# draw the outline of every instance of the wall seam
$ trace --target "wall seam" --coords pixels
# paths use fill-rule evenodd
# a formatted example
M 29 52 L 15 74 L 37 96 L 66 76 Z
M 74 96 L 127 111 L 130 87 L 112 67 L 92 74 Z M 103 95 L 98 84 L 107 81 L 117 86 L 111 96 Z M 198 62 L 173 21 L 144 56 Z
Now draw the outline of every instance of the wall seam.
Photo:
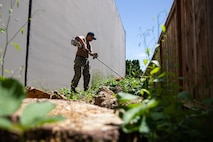
M 31 17 L 32 19 L 31 15 L 32 17 L 31 11 L 32 13 L 32 0 L 29 0 L 29 4 L 28 17 L 28 21 L 27 36 L 26 48 L 26 52 L 25 67 L 25 76 L 24 85 L 27 86 L 27 82 L 28 72 L 28 64 L 29 52 L 30 38 L 31 23 Z

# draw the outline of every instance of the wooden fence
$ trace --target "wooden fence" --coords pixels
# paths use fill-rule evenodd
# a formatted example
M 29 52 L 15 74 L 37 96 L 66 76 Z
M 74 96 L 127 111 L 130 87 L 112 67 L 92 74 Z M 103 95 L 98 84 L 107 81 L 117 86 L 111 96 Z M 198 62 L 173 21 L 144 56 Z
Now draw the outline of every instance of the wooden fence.
M 193 94 L 195 99 L 212 98 L 213 96 L 213 0 L 174 0 L 174 2 L 166 22 L 165 25 L 167 30 L 165 35 L 162 33 L 159 39 L 160 47 L 155 53 L 154 58 L 159 58 L 162 66 L 163 71 L 167 71 L 175 74 L 177 78 L 170 78 L 170 82 L 176 80 L 179 85 L 182 86 L 183 91 L 188 91 Z M 178 78 L 182 77 L 182 80 L 178 79 Z

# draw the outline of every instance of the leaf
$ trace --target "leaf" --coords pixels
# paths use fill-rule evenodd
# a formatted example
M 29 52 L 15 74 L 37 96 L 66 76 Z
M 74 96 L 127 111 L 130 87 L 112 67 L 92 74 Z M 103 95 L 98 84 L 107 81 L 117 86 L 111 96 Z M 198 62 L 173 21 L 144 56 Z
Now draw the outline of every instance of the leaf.
M 16 6 L 19 7 L 19 0 L 16 0 Z
M 146 48 L 146 53 L 149 57 L 150 53 L 150 48 Z
M 0 78 L 0 99 L 0 116 L 3 115 L 9 115 L 13 114 L 16 110 L 18 110 L 21 104 L 23 99 L 24 99 L 26 95 L 26 91 L 20 82 L 12 78 L 8 78 L 6 79 Z
M 144 65 L 147 65 L 148 61 L 148 59 L 144 59 L 143 61 Z
M 143 116 L 140 127 L 139 128 L 139 132 L 142 133 L 149 133 L 150 131 L 149 127 L 146 121 L 146 116 Z
M 168 73 L 164 72 L 157 76 L 158 79 L 166 77 L 167 74 L 168 76 Z
M 46 101 L 48 102 L 43 102 L 28 104 L 30 105 L 26 106 L 20 118 L 20 122 L 24 129 L 27 129 L 41 125 L 45 123 L 52 122 L 56 122 L 54 121 L 60 120 L 63 118 L 61 117 L 48 117 L 46 116 L 50 111 L 56 107 L 56 105 L 51 103 L 51 102 Z
M 154 48 L 156 48 L 160 47 L 160 44 L 155 44 Z
M 156 121 L 161 120 L 165 118 L 165 115 L 161 112 L 152 112 L 151 115 L 152 119 Z
M 158 61 L 156 60 L 152 60 L 151 62 L 157 66 L 160 67 L 160 65 Z
M 6 29 L 4 28 L 0 28 L 0 33 L 5 33 Z
M 10 73 L 10 70 L 5 69 L 4 72 L 6 73 Z
M 129 123 L 132 119 L 138 115 L 141 115 L 139 114 L 145 112 L 143 110 L 146 108 L 142 105 L 140 105 L 138 106 L 133 108 L 128 110 L 128 112 L 127 110 L 125 114 L 124 114 L 122 119 L 125 124 Z
M 146 89 L 142 89 L 140 90 L 140 94 L 142 94 L 143 96 L 144 92 L 148 94 L 149 96 L 150 94 L 150 92 Z
M 60 121 L 66 119 L 62 116 L 45 116 L 47 117 L 43 117 L 40 121 L 38 121 L 36 125 L 38 126 L 48 123 L 52 123 Z
M 132 70 L 132 75 L 135 76 L 135 72 L 133 71 Z
M 21 34 L 23 34 L 25 30 L 24 28 L 21 28 Z
M 11 16 L 13 12 L 13 9 L 9 9 L 9 15 Z
M 154 99 L 150 100 L 149 100 L 147 104 L 147 108 L 150 109 L 156 107 L 158 105 L 158 101 L 157 101 Z
M 21 49 L 17 43 L 12 43 L 15 48 L 19 51 L 21 51 Z
M 187 100 L 192 100 L 192 96 L 189 92 L 183 91 L 184 92 L 180 92 L 177 97 L 180 99 Z
M 119 102 L 128 102 L 126 101 L 134 100 L 138 98 L 139 97 L 128 93 L 120 92 L 119 94 L 118 92 L 118 96 L 117 94 Z
M 13 126 L 14 125 L 10 122 L 12 121 L 10 121 L 6 118 L 0 117 L 0 128 L 7 129 L 11 129 Z
M 150 73 L 152 75 L 156 74 L 160 69 L 159 67 L 155 67 Z
M 162 32 L 165 33 L 166 31 L 166 27 L 163 25 L 161 25 Z

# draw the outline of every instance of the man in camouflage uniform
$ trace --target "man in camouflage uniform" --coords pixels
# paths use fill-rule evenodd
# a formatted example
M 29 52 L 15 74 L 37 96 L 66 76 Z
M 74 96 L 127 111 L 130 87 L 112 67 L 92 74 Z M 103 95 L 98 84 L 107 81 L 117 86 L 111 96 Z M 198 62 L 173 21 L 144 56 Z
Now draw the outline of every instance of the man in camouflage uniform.
M 84 91 L 88 90 L 88 88 L 90 80 L 89 59 L 88 61 L 89 55 L 94 57 L 92 58 L 97 58 L 98 56 L 98 54 L 93 52 L 92 49 L 92 47 L 90 43 L 92 40 L 96 40 L 95 36 L 93 32 L 88 32 L 86 36 L 87 37 L 81 36 L 79 36 L 75 37 L 75 40 L 73 40 L 72 39 L 71 44 L 78 47 L 76 54 L 76 56 L 74 62 L 74 73 L 75 73 L 73 78 L 71 82 L 71 92 L 76 92 L 75 88 L 76 88 L 78 84 L 81 77 L 82 69 L 83 71 L 83 75 L 84 87 Z

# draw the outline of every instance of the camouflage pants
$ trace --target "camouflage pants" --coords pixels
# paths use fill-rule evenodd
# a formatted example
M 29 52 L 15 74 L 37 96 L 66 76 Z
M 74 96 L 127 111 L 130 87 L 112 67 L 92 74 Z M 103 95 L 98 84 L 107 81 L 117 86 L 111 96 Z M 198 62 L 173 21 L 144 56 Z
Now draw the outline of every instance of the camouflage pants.
M 78 56 L 76 56 L 74 62 L 74 76 L 71 83 L 71 87 L 77 87 L 80 79 L 81 78 L 82 70 L 83 72 L 83 77 L 84 85 L 84 89 L 87 90 L 89 85 L 90 80 L 89 61 L 88 59 Z

